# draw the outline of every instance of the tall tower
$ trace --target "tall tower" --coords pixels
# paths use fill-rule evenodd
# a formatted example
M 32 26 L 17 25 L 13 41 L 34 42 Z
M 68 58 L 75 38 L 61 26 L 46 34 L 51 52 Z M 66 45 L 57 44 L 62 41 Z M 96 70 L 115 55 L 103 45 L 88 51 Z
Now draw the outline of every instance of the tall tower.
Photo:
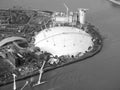
M 86 20 L 86 11 L 89 9 L 79 8 L 78 10 L 79 18 L 78 19 L 80 20 L 77 20 L 81 23 L 80 24 L 84 25 Z
M 66 14 L 68 18 L 69 15 L 69 10 L 68 6 L 64 3 L 64 5 L 66 9 Z

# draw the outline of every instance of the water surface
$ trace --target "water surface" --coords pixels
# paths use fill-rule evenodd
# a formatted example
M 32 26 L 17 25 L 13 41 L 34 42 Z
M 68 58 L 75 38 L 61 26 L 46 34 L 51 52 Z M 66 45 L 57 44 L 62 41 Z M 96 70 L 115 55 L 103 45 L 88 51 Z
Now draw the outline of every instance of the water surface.
M 0 0 L 0 8 L 8 8 L 13 6 L 14 5 L 18 5 L 23 6 L 29 8 L 34 8 L 46 10 L 65 11 L 65 9 L 63 5 L 64 2 L 69 6 L 70 10 L 76 11 L 75 10 L 80 7 L 86 8 L 90 8 L 87 14 L 87 20 L 89 21 L 98 27 L 100 32 L 105 38 L 104 42 L 104 46 L 101 52 L 93 57 L 90 58 L 81 62 L 80 62 L 61 68 L 55 70 L 44 74 L 43 79 L 48 81 L 47 83 L 42 85 L 35 88 L 26 87 L 25 90 L 73 90 L 120 90 L 120 8 L 112 6 L 112 4 L 106 0 Z

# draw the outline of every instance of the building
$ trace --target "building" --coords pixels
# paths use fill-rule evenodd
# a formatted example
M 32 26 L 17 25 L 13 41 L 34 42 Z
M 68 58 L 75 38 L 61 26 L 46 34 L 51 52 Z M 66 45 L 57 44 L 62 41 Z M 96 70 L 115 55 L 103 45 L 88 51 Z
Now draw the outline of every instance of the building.
M 84 23 L 85 21 L 85 14 L 82 13 L 85 13 L 83 9 L 82 9 L 77 12 L 78 13 L 71 12 L 67 14 L 66 14 L 62 12 L 57 12 L 53 13 L 52 17 L 53 27 L 43 29 L 43 30 L 38 33 L 35 37 L 35 46 L 39 47 L 41 50 L 49 52 L 55 56 L 55 55 L 59 56 L 66 55 L 72 55 L 70 56 L 74 55 L 74 56 L 81 52 L 82 56 L 87 50 L 88 52 L 88 48 L 93 46 L 92 37 L 82 29 L 77 27 L 77 22 L 81 22 L 78 24 L 86 24 Z M 67 23 L 69 25 L 64 25 Z M 71 26 L 72 25 L 74 26 Z

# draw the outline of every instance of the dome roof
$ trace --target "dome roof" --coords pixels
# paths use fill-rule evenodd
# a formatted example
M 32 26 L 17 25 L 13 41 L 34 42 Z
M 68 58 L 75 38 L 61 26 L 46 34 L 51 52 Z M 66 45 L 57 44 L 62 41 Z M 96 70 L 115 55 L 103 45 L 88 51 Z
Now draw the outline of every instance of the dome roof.
M 38 33 L 35 37 L 35 46 L 39 47 L 41 50 L 49 52 L 54 55 L 60 56 L 65 55 L 77 55 L 80 51 L 82 55 L 84 53 L 89 50 L 88 49 L 88 48 L 93 46 L 92 37 L 87 33 L 81 29 L 74 27 L 64 26 L 62 27 L 54 27 L 47 29 L 44 30 Z

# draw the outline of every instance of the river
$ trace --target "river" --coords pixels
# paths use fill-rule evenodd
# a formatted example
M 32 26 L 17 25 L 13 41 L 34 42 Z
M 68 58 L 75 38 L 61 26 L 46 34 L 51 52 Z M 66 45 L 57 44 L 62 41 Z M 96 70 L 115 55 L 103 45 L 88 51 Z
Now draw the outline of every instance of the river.
M 43 75 L 43 80 L 49 81 L 48 82 L 42 85 L 41 85 L 34 88 L 27 87 L 23 89 L 26 90 L 120 90 L 120 7 L 117 7 L 113 5 L 107 0 L 0 0 L 0 8 L 9 8 L 13 6 L 14 5 L 18 5 L 22 6 L 33 9 L 32 8 L 44 10 L 62 11 L 66 10 L 63 4 L 64 2 L 68 5 L 69 9 L 73 11 L 77 10 L 77 8 L 88 8 L 89 10 L 87 13 L 87 20 L 99 28 L 100 33 L 102 34 L 105 39 L 104 40 L 104 45 L 102 51 L 96 55 L 83 61 L 72 64 L 55 70 L 48 72 Z M 0 90 L 6 90 L 8 89 L 1 88 Z

